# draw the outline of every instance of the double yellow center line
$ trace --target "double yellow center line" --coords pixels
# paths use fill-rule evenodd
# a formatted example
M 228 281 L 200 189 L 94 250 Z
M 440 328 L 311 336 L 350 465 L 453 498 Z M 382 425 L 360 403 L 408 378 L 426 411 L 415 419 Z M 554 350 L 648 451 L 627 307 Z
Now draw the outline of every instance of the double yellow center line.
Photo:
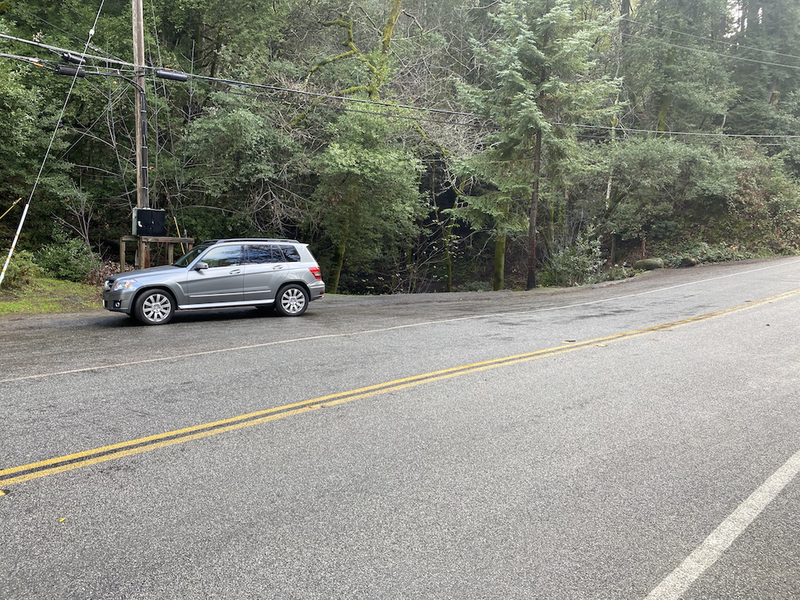
M 212 436 L 304 413 L 317 409 L 407 389 L 417 386 L 456 377 L 543 358 L 666 330 L 734 313 L 800 293 L 799 289 L 738 306 L 682 320 L 635 331 L 627 332 L 575 343 L 566 342 L 556 347 L 440 370 L 291 404 L 249 413 L 243 415 L 141 438 L 15 467 L 0 470 L 0 486 L 10 485 L 120 458 Z

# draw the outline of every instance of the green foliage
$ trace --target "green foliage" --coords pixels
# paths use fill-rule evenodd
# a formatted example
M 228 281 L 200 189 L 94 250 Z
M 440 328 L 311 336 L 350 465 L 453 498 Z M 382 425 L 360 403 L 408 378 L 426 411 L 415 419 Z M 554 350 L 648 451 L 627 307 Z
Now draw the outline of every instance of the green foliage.
M 617 281 L 626 279 L 634 276 L 634 272 L 632 268 L 622 265 L 614 265 L 606 271 L 602 271 L 597 278 L 596 282 L 609 281 Z
M 102 308 L 101 289 L 96 285 L 90 285 L 44 278 L 38 278 L 23 287 L 6 288 L 5 280 L 0 288 L 0 315 L 19 314 L 47 314 L 88 310 L 96 310 Z
M 676 268 L 682 266 L 682 262 L 687 258 L 694 259 L 696 264 L 709 263 L 716 263 L 743 260 L 756 257 L 757 255 L 741 247 L 728 245 L 724 243 L 719 243 L 714 245 L 710 245 L 704 242 L 699 242 L 691 246 L 684 247 L 679 250 L 675 251 L 663 256 L 665 266 Z
M 629 114 L 641 128 L 665 131 L 692 131 L 719 127 L 740 91 L 739 87 L 732 77 L 730 62 L 719 54 L 727 32 L 724 25 L 729 16 L 728 0 L 642 0 L 635 5 L 635 22 L 623 21 L 619 29 L 624 35 L 618 42 L 618 52 L 626 57 L 619 65 L 621 75 L 625 82 L 622 97 L 630 106 Z
M 486 292 L 493 291 L 492 283 L 487 282 L 477 281 L 473 281 L 462 284 L 456 287 L 454 291 L 459 292 Z
M 2 283 L 3 287 L 12 288 L 19 288 L 30 284 L 39 274 L 39 269 L 34 261 L 33 254 L 28 251 L 23 250 L 14 253 L 8 266 Z M 6 258 L 3 258 L 4 265 Z
M 777 254 L 791 254 L 800 251 L 800 193 L 796 184 L 782 171 L 780 158 L 769 159 L 750 149 L 743 166 L 737 174 L 737 190 L 728 196 L 727 213 L 719 222 L 719 228 L 723 229 L 726 241 Z
M 493 120 L 498 126 L 497 132 L 487 136 L 488 148 L 472 161 L 472 169 L 497 190 L 477 197 L 465 196 L 465 208 L 460 214 L 478 228 L 490 223 L 499 236 L 525 229 L 524 216 L 530 211 L 530 220 L 537 220 L 538 200 L 537 173 L 548 176 L 544 184 L 556 184 L 563 180 L 567 164 L 576 154 L 575 133 L 568 124 L 581 120 L 610 121 L 616 110 L 608 100 L 617 92 L 618 82 L 599 72 L 592 47 L 611 32 L 609 15 L 585 13 L 586 3 L 578 0 L 558 0 L 554 2 L 513 0 L 501 3 L 494 19 L 499 29 L 497 36 L 487 44 L 475 44 L 476 57 L 486 66 L 486 79 L 479 85 L 471 86 L 462 84 L 459 89 L 466 102 Z M 496 263 L 495 281 L 502 281 L 502 260 Z M 544 167 L 540 169 L 537 139 L 541 141 Z
M 336 259 L 333 264 L 332 290 L 336 290 L 339 276 L 346 257 L 348 269 L 355 271 L 363 270 L 379 259 L 406 247 L 419 231 L 418 222 L 425 215 L 426 207 L 419 194 L 419 181 L 421 166 L 418 160 L 394 142 L 400 130 L 401 124 L 376 115 L 356 113 L 340 119 L 330 127 L 332 141 L 317 159 L 314 166 L 319 175 L 319 183 L 315 192 L 317 221 L 335 248 Z
M 375 0 L 352 4 L 323 0 L 272 2 L 255 7 L 250 0 L 155 0 L 145 9 L 146 62 L 203 76 L 183 83 L 147 78 L 150 205 L 167 210 L 168 233 L 206 238 L 253 235 L 299 237 L 311 243 L 329 281 L 351 291 L 390 292 L 424 289 L 438 278 L 461 283 L 490 278 L 501 288 L 504 272 L 519 281 L 532 216 L 547 283 L 566 285 L 628 275 L 623 268 L 597 272 L 597 248 L 608 254 L 613 239 L 621 253 L 644 244 L 651 254 L 738 258 L 737 252 L 782 254 L 800 251 L 800 141 L 790 137 L 744 142 L 706 134 L 766 134 L 796 136 L 800 131 L 800 80 L 788 57 L 800 55 L 800 4 L 795 0 L 502 0 L 498 2 Z M 35 193 L 19 249 L 32 251 L 53 270 L 72 269 L 60 276 L 81 279 L 83 258 L 69 258 L 73 240 L 52 241 L 52 220 L 68 223 L 104 254 L 114 253 L 117 239 L 129 231 L 136 183 L 133 105 L 135 89 L 119 78 L 89 76 L 76 82 L 54 139 L 53 135 L 71 80 L 6 57 L 0 63 L 0 208 L 29 196 L 51 138 L 54 144 Z M 97 14 L 97 7 L 82 1 L 25 0 L 6 4 L 0 22 L 2 32 L 78 51 Z M 89 51 L 131 60 L 130 2 L 106 0 Z M 24 44 L 0 40 L 3 54 L 57 58 Z M 0 221 L 0 245 L 10 245 L 19 209 Z M 399 109 L 392 103 L 478 114 L 483 118 Z M 383 101 L 370 105 L 298 93 L 307 92 Z M 264 87 L 235 87 L 205 78 L 224 77 Z M 538 178 L 534 173 L 538 132 L 543 144 Z
M 76 282 L 80 282 L 86 280 L 95 265 L 95 260 L 93 255 L 82 240 L 68 237 L 63 230 L 57 229 L 53 236 L 54 242 L 45 245 L 35 253 L 36 264 L 41 268 L 45 275 L 59 279 Z
M 600 239 L 595 234 L 594 230 L 590 227 L 580 233 L 573 244 L 563 245 L 548 255 L 541 272 L 541 283 L 545 286 L 554 286 L 567 287 L 581 285 L 597 278 L 605 261 Z
M 700 241 L 747 247 L 779 254 L 796 251 L 800 242 L 800 197 L 795 183 L 783 172 L 781 159 L 766 157 L 754 147 L 746 144 L 728 144 L 711 149 L 705 146 L 659 139 L 619 144 L 608 157 L 613 173 L 616 188 L 625 198 L 607 218 L 610 231 L 618 233 L 622 240 L 644 240 L 664 246 Z

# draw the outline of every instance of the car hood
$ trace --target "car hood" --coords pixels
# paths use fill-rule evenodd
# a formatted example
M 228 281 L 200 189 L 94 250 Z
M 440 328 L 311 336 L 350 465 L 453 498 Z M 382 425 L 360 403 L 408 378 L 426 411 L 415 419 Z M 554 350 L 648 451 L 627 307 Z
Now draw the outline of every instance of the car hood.
M 107 280 L 112 281 L 116 281 L 122 279 L 139 279 L 146 278 L 150 276 L 158 275 L 167 272 L 173 273 L 179 270 L 183 270 L 183 268 L 170 265 L 166 265 L 155 267 L 131 271 L 110 276 Z

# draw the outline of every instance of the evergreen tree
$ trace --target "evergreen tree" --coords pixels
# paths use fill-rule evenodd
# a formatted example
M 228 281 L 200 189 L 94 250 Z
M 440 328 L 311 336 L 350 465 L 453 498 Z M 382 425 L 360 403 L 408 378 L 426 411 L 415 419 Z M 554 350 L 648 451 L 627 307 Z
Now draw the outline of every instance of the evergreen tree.
M 500 2 L 495 18 L 500 30 L 499 36 L 485 47 L 476 48 L 476 55 L 487 67 L 482 85 L 462 87 L 469 101 L 498 125 L 499 131 L 487 139 L 489 146 L 480 160 L 485 164 L 494 164 L 497 173 L 515 173 L 514 181 L 526 180 L 529 202 L 529 262 L 527 284 L 528 289 L 536 287 L 536 255 L 537 221 L 540 193 L 540 181 L 544 175 L 557 176 L 560 162 L 566 160 L 574 146 L 575 133 L 570 125 L 579 122 L 609 122 L 613 112 L 612 103 L 618 85 L 612 79 L 596 72 L 598 52 L 606 49 L 611 22 L 607 14 L 594 15 L 589 9 L 591 3 L 581 0 L 512 0 Z M 502 251 L 504 230 L 500 229 L 498 251 Z M 498 177 L 497 185 L 502 191 L 505 177 Z M 495 261 L 496 269 L 502 268 L 502 261 Z M 508 196 L 501 194 L 498 198 L 505 202 Z M 495 281 L 503 277 L 496 272 Z

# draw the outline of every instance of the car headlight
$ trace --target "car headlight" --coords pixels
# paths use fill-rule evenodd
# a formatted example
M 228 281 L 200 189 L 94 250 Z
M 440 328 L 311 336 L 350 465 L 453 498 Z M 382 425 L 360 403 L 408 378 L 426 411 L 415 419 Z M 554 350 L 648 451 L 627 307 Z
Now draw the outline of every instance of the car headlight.
M 121 280 L 114 283 L 113 291 L 125 290 L 129 289 L 134 286 L 138 282 L 134 279 L 128 279 L 124 280 Z

